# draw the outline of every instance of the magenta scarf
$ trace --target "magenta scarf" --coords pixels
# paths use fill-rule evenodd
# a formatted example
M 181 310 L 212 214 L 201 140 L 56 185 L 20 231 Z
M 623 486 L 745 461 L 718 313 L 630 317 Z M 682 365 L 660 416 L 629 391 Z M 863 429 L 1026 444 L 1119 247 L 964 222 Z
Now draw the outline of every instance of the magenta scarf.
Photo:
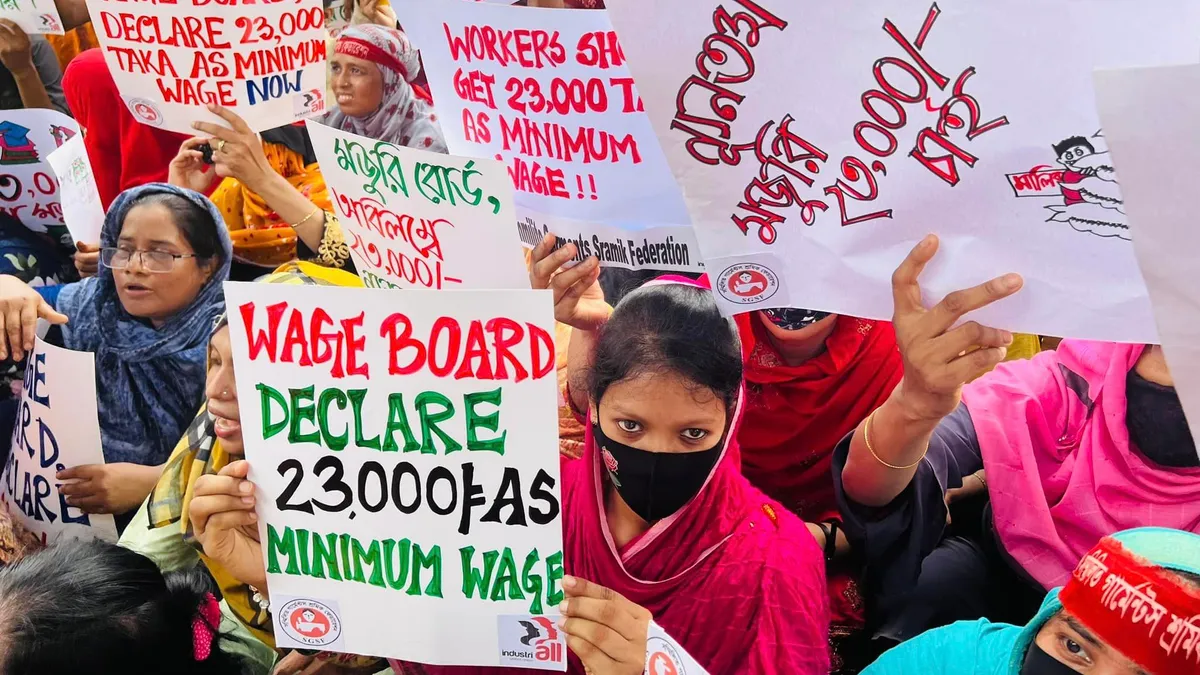
M 830 662 L 828 643 L 829 613 L 823 554 L 803 522 L 750 485 L 740 472 L 740 453 L 735 439 L 744 407 L 740 396 L 720 458 L 700 492 L 676 514 L 659 522 L 618 551 L 609 529 L 604 506 L 605 486 L 598 449 L 589 419 L 583 457 L 562 463 L 562 489 L 565 572 L 604 585 L 649 610 L 657 623 L 712 675 L 757 674 L 827 675 Z M 513 669 L 437 668 L 427 666 L 396 671 L 444 675 L 487 674 L 514 675 Z M 681 277 L 665 277 L 650 283 L 683 283 L 708 287 L 704 280 L 697 282 Z M 584 675 L 583 666 L 570 654 L 568 674 Z
M 1065 340 L 1056 351 L 1044 352 L 1031 360 L 1007 363 L 964 389 L 963 399 L 971 414 L 983 456 L 995 525 L 1005 549 L 1022 568 L 1046 589 L 1063 585 L 1083 556 L 1103 537 L 1132 527 L 1157 526 L 1200 533 L 1200 469 L 1164 469 L 1151 464 L 1131 446 L 1126 425 L 1126 377 L 1143 352 L 1144 346 Z

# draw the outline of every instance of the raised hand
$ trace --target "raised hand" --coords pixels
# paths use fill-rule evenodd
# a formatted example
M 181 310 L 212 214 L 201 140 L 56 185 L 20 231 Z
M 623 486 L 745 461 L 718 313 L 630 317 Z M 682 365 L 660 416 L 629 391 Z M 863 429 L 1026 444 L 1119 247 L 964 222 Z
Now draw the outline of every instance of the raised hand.
M 583 331 L 593 331 L 605 322 L 611 313 L 611 307 L 605 302 L 603 292 L 598 282 L 600 267 L 598 259 L 593 256 L 569 268 L 563 267 L 577 255 L 577 249 L 573 243 L 553 251 L 555 240 L 554 234 L 549 234 L 533 249 L 529 274 L 531 287 L 535 289 L 553 289 L 555 316 L 557 321 Z

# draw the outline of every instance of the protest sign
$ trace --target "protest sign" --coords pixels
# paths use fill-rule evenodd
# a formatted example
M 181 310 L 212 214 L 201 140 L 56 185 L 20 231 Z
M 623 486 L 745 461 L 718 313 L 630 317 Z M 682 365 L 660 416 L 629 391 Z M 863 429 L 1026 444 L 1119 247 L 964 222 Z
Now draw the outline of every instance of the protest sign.
M 647 644 L 647 658 L 645 670 L 646 675 L 708 675 L 707 671 L 701 666 L 660 626 L 651 620 L 648 631 Z
M 225 285 L 247 458 L 251 464 L 278 646 L 366 654 L 439 665 L 518 666 L 562 671 L 566 665 L 564 637 L 554 624 L 563 573 L 552 295 L 545 291 L 407 291 L 233 283 Z M 404 617 L 402 628 L 390 617 Z
M 47 159 L 59 182 L 62 214 L 65 225 L 74 241 L 88 243 L 93 245 L 98 244 L 105 215 L 82 135 L 76 135 L 50 154 Z
M 1151 299 L 1163 348 L 1177 392 L 1195 438 L 1200 442 L 1200 275 L 1196 275 L 1195 256 L 1200 250 L 1200 233 L 1196 232 L 1195 186 L 1200 179 L 1200 136 L 1195 133 L 1195 120 L 1200 118 L 1200 65 L 1098 71 L 1095 76 L 1097 106 L 1120 180 L 1136 253 Z M 1170 147 L 1170 167 L 1164 166 L 1162 149 Z
M 66 234 L 59 184 L 47 160 L 48 156 L 78 134 L 79 128 L 74 120 L 57 111 L 41 109 L 4 110 L 0 115 L 0 211 L 19 220 L 26 227 L 38 233 L 47 233 L 60 241 Z
M 394 0 L 406 31 L 420 51 L 449 150 L 457 155 L 494 157 L 504 162 L 516 189 L 517 216 L 536 231 L 556 233 L 562 246 L 569 240 L 585 241 L 604 265 L 698 272 L 703 267 L 683 200 L 647 119 L 616 36 L 604 12 L 511 7 L 446 0 Z M 629 240 L 656 252 L 653 260 L 643 259 L 627 247 Z M 522 242 L 531 247 L 541 239 L 532 240 L 522 229 Z
M 132 3 L 121 0 L 87 0 L 90 15 L 110 70 L 126 106 L 136 119 L 149 126 L 194 135 L 193 121 L 208 121 L 228 126 L 206 108 L 210 104 L 222 105 L 241 116 L 254 131 L 263 131 L 326 112 L 326 37 L 321 0 L 240 4 L 227 0 L 160 0 Z
M 53 0 L 2 0 L 0 4 L 0 19 L 7 19 L 17 24 L 19 28 L 28 34 L 50 34 L 61 35 L 65 33 L 59 13 Z
M 528 275 L 514 223 L 513 190 L 502 165 L 496 160 L 464 158 L 408 148 L 359 136 L 309 121 L 307 125 L 313 146 L 361 278 L 367 287 L 443 289 L 528 289 Z
M 83 465 L 104 463 L 97 412 L 93 354 L 68 350 L 45 343 L 39 338 L 28 358 L 23 389 L 11 441 L 11 451 L 3 472 L 0 502 L 21 525 L 48 544 L 63 539 L 96 538 L 117 542 L 117 532 L 113 516 L 106 514 L 88 514 L 67 505 L 56 476 L 57 471 Z
M 1004 273 L 1019 272 L 1027 280 L 1021 294 L 974 314 L 974 319 L 1016 331 L 1122 341 L 1153 341 L 1155 333 L 1145 287 L 1138 272 L 1093 99 L 1092 70 L 1096 67 L 1195 61 L 1200 5 L 1187 0 L 1139 1 L 1021 0 L 994 4 L 951 0 L 920 3 L 887 0 L 855 6 L 763 0 L 612 0 L 608 5 L 654 126 L 685 195 L 723 311 L 731 313 L 782 306 L 804 307 L 874 318 L 891 317 L 890 275 L 915 243 L 931 231 L 942 236 L 942 251 L 921 277 L 929 301 Z

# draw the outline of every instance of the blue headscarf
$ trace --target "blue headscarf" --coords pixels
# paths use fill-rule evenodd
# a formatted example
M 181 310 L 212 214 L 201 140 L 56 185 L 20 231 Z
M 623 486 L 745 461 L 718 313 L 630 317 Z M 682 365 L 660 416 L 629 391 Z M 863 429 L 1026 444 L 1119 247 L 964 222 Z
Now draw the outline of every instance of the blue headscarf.
M 126 215 L 139 198 L 164 193 L 178 195 L 207 211 L 220 240 L 220 264 L 192 302 L 157 330 L 146 321 L 129 315 L 120 303 L 112 270 L 101 265 L 98 276 L 64 287 L 57 299 L 57 309 L 70 318 L 63 328 L 64 347 L 74 350 L 94 352 L 99 420 L 105 462 L 129 462 L 144 465 L 163 464 L 202 402 L 206 378 L 207 347 L 214 320 L 224 312 L 223 282 L 228 278 L 233 247 L 222 217 L 215 205 L 199 193 L 166 184 L 154 183 L 126 190 L 110 205 L 101 234 L 101 247 L 116 247 Z

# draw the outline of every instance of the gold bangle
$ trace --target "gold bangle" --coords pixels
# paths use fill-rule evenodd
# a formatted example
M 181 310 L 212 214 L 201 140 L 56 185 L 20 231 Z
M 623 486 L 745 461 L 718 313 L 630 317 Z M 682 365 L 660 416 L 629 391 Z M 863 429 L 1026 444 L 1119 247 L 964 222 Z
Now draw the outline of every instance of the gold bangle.
M 350 251 L 345 241 L 343 231 L 337 218 L 330 212 L 326 212 L 325 231 L 317 252 L 317 261 L 324 266 L 339 269 L 345 268 L 350 256 Z
M 920 458 L 911 464 L 904 466 L 894 465 L 881 459 L 872 446 L 870 439 L 870 429 L 872 420 L 875 414 L 878 410 L 874 411 L 866 418 L 863 437 L 866 445 L 869 451 L 878 463 L 890 469 L 897 470 L 909 470 L 919 465 L 924 459 L 928 451 L 928 446 Z
M 293 229 L 299 227 L 308 221 L 321 210 L 319 207 L 315 208 L 299 222 L 292 224 Z

